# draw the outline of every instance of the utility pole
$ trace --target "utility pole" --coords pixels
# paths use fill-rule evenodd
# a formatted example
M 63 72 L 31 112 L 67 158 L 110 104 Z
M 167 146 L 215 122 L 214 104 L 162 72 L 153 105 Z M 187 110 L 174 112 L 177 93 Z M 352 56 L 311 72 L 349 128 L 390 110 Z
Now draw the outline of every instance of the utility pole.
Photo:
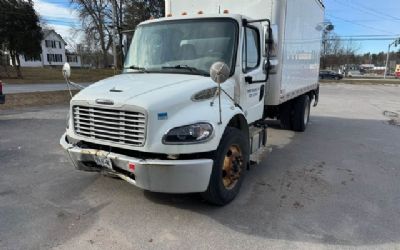
M 326 65 L 327 46 L 328 39 L 328 35 L 333 29 L 334 31 L 334 27 L 330 21 L 327 21 L 322 23 L 319 28 L 322 29 L 322 38 L 323 46 L 322 63 L 322 68 L 325 69 Z
M 386 79 L 388 71 L 390 52 L 391 47 L 393 44 L 396 48 L 399 44 L 400 46 L 400 38 L 396 40 L 388 45 L 388 49 L 386 62 L 384 75 L 384 79 Z
M 112 4 L 112 16 L 113 26 L 112 30 L 113 44 L 113 52 L 114 66 L 114 70 L 117 69 L 118 65 L 117 48 L 117 11 L 116 0 L 111 0 Z

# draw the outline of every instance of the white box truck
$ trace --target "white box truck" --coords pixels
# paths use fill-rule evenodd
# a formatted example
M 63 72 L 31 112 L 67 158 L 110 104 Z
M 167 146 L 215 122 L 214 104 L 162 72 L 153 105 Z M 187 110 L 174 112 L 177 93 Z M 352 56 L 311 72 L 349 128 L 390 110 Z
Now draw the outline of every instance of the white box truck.
M 282 128 L 304 131 L 307 125 L 312 101 L 317 102 L 319 93 L 318 77 L 324 10 L 321 0 L 166 0 L 166 18 L 145 21 L 137 27 L 125 61 L 125 68 L 122 74 L 102 80 L 81 91 L 72 98 L 67 130 L 61 139 L 61 144 L 68 153 L 76 168 L 84 171 L 105 172 L 115 175 L 145 190 L 169 193 L 201 193 L 206 200 L 213 204 L 224 205 L 233 200 L 238 193 L 251 161 L 257 162 L 266 144 L 266 118 L 275 118 L 281 120 Z M 67 64 L 63 75 L 68 79 L 70 72 Z

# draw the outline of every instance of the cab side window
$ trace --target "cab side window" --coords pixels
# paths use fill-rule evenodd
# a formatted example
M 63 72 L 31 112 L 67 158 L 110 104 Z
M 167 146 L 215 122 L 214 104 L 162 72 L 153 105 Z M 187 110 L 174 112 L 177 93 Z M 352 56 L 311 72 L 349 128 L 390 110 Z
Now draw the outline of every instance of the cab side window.
M 260 63 L 260 41 L 258 29 L 250 27 L 246 27 L 245 30 L 245 37 L 243 47 L 243 53 L 242 60 L 243 70 L 245 73 L 250 71 L 258 67 Z

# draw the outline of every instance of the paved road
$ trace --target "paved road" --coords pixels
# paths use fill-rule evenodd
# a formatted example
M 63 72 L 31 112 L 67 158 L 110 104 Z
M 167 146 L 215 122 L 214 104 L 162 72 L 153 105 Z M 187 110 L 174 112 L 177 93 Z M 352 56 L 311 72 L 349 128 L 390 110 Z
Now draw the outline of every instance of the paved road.
M 56 91 L 63 90 L 67 90 L 67 86 L 66 83 L 53 83 L 43 84 L 40 83 L 36 84 L 5 84 L 4 89 L 4 93 L 9 94 L 20 93 L 39 92 Z M 86 86 L 90 85 L 90 83 L 81 83 L 81 85 Z
M 152 193 L 140 190 L 120 180 L 75 171 L 58 145 L 58 141 L 66 124 L 67 106 L 4 112 L 0 113 L 0 249 L 239 249 L 334 249 L 338 248 L 381 249 L 400 248 L 400 154 L 400 130 L 395 121 L 395 114 L 386 112 L 392 116 L 393 121 L 389 122 L 389 117 L 383 115 L 385 111 L 400 113 L 400 87 L 375 86 L 323 85 L 320 107 L 314 109 L 310 125 L 306 133 L 296 133 L 270 128 L 269 143 L 272 150 L 263 163 L 249 171 L 239 197 L 231 204 L 222 208 L 212 207 L 201 201 L 198 195 L 169 195 Z

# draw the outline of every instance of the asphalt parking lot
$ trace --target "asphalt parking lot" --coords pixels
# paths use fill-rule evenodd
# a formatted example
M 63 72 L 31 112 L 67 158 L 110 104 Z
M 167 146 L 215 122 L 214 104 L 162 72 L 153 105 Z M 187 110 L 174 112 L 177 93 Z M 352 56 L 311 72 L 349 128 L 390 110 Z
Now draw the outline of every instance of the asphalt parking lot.
M 400 248 L 400 152 L 400 86 L 370 85 L 366 86 L 334 84 L 321 86 L 321 98 L 319 106 L 312 110 L 311 124 L 304 134 L 281 130 L 274 126 L 269 131 L 269 145 L 271 151 L 263 162 L 248 172 L 242 191 L 235 201 L 226 207 L 213 207 L 203 202 L 198 195 L 169 195 L 152 193 L 140 190 L 123 181 L 106 177 L 96 174 L 79 172 L 74 170 L 58 143 L 66 125 L 67 106 L 38 107 L 20 110 L 0 111 L 0 249 L 217 249 L 287 249 L 380 248 L 391 249 Z

